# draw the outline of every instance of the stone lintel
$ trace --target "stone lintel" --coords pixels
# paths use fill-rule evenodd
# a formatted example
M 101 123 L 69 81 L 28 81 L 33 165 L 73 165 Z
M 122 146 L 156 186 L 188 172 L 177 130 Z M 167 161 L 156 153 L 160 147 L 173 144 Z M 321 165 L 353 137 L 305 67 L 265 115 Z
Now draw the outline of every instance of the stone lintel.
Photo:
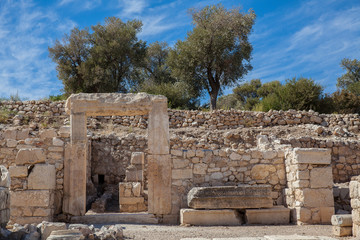
M 112 115 L 123 116 L 142 115 L 147 114 L 150 110 L 152 106 L 152 102 L 163 102 L 167 103 L 167 98 L 163 96 L 154 95 L 143 93 L 134 94 L 112 93 L 80 93 L 78 94 L 73 94 L 67 99 L 66 104 L 66 112 L 69 114 L 80 113 L 84 112 L 88 116 L 114 116 Z

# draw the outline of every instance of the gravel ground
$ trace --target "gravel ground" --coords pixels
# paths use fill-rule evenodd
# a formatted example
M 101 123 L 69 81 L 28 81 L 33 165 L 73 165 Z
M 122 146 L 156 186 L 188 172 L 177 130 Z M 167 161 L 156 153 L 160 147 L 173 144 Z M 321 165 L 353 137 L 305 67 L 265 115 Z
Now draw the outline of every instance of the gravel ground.
M 334 237 L 332 234 L 332 226 L 328 225 L 307 225 L 299 226 L 295 225 L 279 226 L 246 226 L 224 227 L 200 227 L 190 226 L 192 227 L 181 226 L 151 225 L 121 224 L 124 228 L 124 235 L 125 239 L 144 240 L 142 239 L 151 240 L 178 240 L 184 238 L 212 238 L 257 237 L 262 237 L 265 235 L 292 235 L 321 236 Z M 354 240 L 357 238 L 349 237 L 338 238 L 344 240 Z

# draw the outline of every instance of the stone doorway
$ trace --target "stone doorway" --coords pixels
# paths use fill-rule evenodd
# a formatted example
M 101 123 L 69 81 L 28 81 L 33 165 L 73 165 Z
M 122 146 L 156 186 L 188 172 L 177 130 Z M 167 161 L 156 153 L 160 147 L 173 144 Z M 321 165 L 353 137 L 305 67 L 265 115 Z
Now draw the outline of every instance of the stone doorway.
M 143 93 L 135 94 L 108 93 L 100 94 L 89 94 L 81 93 L 71 95 L 66 102 L 66 111 L 70 115 L 71 129 L 71 142 L 65 147 L 64 180 L 64 191 L 63 212 L 75 216 L 81 216 L 85 214 L 86 210 L 86 196 L 87 162 L 89 158 L 89 143 L 87 137 L 86 120 L 87 116 L 118 116 L 149 115 L 148 124 L 148 212 L 157 215 L 165 215 L 171 213 L 171 160 L 169 152 L 169 123 L 167 111 L 167 97 L 151 95 Z

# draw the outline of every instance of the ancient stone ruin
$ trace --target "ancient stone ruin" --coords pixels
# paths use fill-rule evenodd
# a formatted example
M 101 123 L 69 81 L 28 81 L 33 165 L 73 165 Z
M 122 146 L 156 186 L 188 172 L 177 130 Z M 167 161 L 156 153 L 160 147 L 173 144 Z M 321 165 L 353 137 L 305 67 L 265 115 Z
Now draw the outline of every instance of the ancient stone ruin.
M 165 223 L 191 225 L 308 224 L 334 224 L 334 235 L 360 235 L 360 192 L 358 176 L 360 172 L 360 143 L 358 139 L 360 120 L 359 115 L 329 115 L 301 111 L 271 111 L 263 113 L 230 110 L 209 112 L 168 110 L 166 97 L 146 94 L 112 94 L 77 94 L 70 96 L 66 102 L 2 102 L 2 106 L 18 113 L 8 123 L 0 125 L 0 153 L 1 175 L 0 190 L 1 206 L 0 213 L 2 226 L 57 221 L 73 223 Z M 78 231 L 61 227 L 58 231 Z

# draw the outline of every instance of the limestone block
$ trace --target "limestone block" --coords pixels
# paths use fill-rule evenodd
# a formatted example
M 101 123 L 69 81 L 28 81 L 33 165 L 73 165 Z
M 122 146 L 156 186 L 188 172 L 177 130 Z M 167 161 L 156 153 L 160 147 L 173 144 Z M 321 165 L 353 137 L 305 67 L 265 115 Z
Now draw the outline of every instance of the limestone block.
M 62 126 L 61 128 L 60 126 L 59 133 L 60 137 L 66 137 L 64 138 L 70 137 L 70 126 Z
M 310 210 L 306 208 L 301 207 L 297 207 L 296 209 L 295 207 L 296 215 L 296 220 L 301 222 L 303 223 L 307 223 L 311 221 L 311 219 L 312 215 L 311 210 Z
M 283 206 L 274 206 L 274 207 L 267 209 L 246 209 L 246 213 L 247 223 L 250 224 L 257 224 L 270 225 L 285 224 L 289 224 L 290 222 L 290 209 L 286 208 Z
M 16 140 L 17 132 L 16 130 L 12 129 L 9 129 L 5 130 L 3 134 L 5 140 L 6 139 L 12 139 Z
M 141 191 L 141 183 L 137 182 L 133 182 L 132 185 L 132 194 L 136 197 L 140 197 Z
M 33 213 L 33 216 L 36 217 L 41 217 L 52 216 L 53 211 L 51 210 L 53 209 L 37 208 L 36 208 Z
M 142 152 L 133 152 L 131 155 L 131 161 L 130 161 L 132 165 L 143 165 L 144 163 L 144 153 Z
M 80 240 L 85 239 L 80 231 L 81 230 L 74 229 L 70 229 L 72 230 L 56 230 L 52 232 L 51 233 L 47 240 Z
M 21 225 L 30 224 L 37 224 L 42 222 L 43 221 L 51 221 L 52 219 L 52 217 L 15 217 L 11 216 L 10 219 L 10 221 L 15 222 Z
M 263 180 L 272 173 L 276 172 L 276 168 L 272 165 L 268 164 L 258 164 L 254 166 L 253 166 L 251 170 L 251 175 L 252 179 L 259 180 Z
M 38 148 L 31 148 L 27 149 L 20 149 L 17 154 L 15 163 L 18 165 L 31 164 L 40 163 L 44 163 L 46 159 L 45 153 L 44 149 Z
M 172 179 L 188 179 L 192 178 L 193 174 L 192 169 L 174 169 L 176 170 L 172 170 Z
M 157 155 L 169 154 L 169 142 L 170 144 L 169 135 L 169 119 L 167 111 L 167 98 L 165 102 L 164 99 L 153 101 L 151 111 L 149 112 L 148 125 L 148 151 L 150 154 Z
M 353 224 L 352 231 L 352 233 L 353 237 L 357 237 L 360 236 L 360 225 L 356 224 Z
M 10 205 L 16 207 L 23 207 L 25 206 L 30 207 L 34 206 L 35 207 L 49 207 L 51 203 L 51 195 L 50 191 L 46 190 L 28 190 L 24 191 L 10 191 Z
M 333 215 L 331 219 L 331 223 L 333 226 L 348 227 L 352 226 L 353 222 L 352 218 L 352 214 L 342 214 L 338 215 Z
M 236 210 L 223 209 L 219 210 L 204 210 L 184 209 L 180 209 L 180 224 L 188 224 L 200 226 L 237 226 L 243 223 L 239 215 Z
M 194 166 L 193 173 L 195 174 L 199 174 L 203 175 L 206 174 L 206 171 L 208 167 L 208 164 L 202 163 L 197 163 L 199 164 L 194 164 Z
M 334 201 L 332 189 L 305 189 L 303 190 L 304 202 L 304 206 L 307 207 L 333 207 L 334 205 Z
M 39 134 L 39 137 L 42 139 L 49 139 L 49 138 L 51 139 L 55 137 L 57 137 L 57 133 L 56 133 L 55 129 L 43 129 L 45 130 L 41 130 Z
M 0 210 L 8 209 L 9 207 L 10 200 L 9 197 L 9 189 L 7 188 L 0 187 Z
M 134 165 L 131 165 L 127 167 L 125 175 L 126 175 L 125 180 L 128 182 L 138 182 L 143 180 L 143 172 L 142 170 L 138 170 Z
M 60 147 L 64 145 L 64 142 L 60 139 L 56 137 L 53 137 L 52 141 L 52 145 L 56 146 L 60 146 Z
M 17 145 L 17 141 L 13 139 L 7 139 L 6 144 L 7 147 L 12 148 L 16 147 Z
M 294 163 L 301 164 L 324 164 L 326 165 L 331 163 L 331 149 L 310 148 L 295 148 L 294 151 Z
M 10 166 L 9 168 L 9 172 L 11 177 L 20 178 L 27 177 L 28 175 L 28 168 L 25 166 Z
M 50 236 L 51 232 L 58 230 L 66 230 L 66 224 L 61 222 L 49 222 L 43 221 L 41 224 L 40 230 L 41 232 L 41 240 L 46 240 Z
M 119 198 L 119 201 L 120 205 L 125 204 L 129 204 L 127 205 L 133 204 L 144 203 L 144 197 L 123 197 Z
M 332 188 L 333 184 L 333 179 L 332 168 L 330 167 L 326 167 L 322 168 L 313 168 L 310 172 L 310 187 L 313 188 Z
M 271 187 L 268 185 L 256 185 L 252 186 L 248 185 L 243 185 L 239 186 L 234 186 L 212 187 L 196 187 L 191 189 L 188 194 L 187 198 L 188 206 L 192 208 L 218 209 L 225 208 L 229 209 L 256 208 L 269 208 L 273 206 L 273 203 L 271 197 Z
M 39 164 L 34 167 L 29 175 L 28 180 L 28 189 L 55 189 L 56 185 L 56 172 L 55 165 L 45 164 Z
M 333 226 L 332 229 L 333 233 L 336 237 L 340 237 L 351 236 L 352 234 L 352 226 Z
M 171 214 L 171 197 L 171 182 L 172 178 L 171 161 L 170 155 L 149 155 L 148 160 L 148 212 L 155 214 Z
M 10 179 L 11 175 L 9 175 L 9 172 L 5 166 L 1 165 L 0 166 L 0 187 L 2 187 L 9 188 L 10 186 Z
M 320 215 L 321 223 L 324 224 L 329 224 L 331 223 L 331 219 L 332 217 L 335 213 L 335 208 L 333 207 L 320 207 Z

